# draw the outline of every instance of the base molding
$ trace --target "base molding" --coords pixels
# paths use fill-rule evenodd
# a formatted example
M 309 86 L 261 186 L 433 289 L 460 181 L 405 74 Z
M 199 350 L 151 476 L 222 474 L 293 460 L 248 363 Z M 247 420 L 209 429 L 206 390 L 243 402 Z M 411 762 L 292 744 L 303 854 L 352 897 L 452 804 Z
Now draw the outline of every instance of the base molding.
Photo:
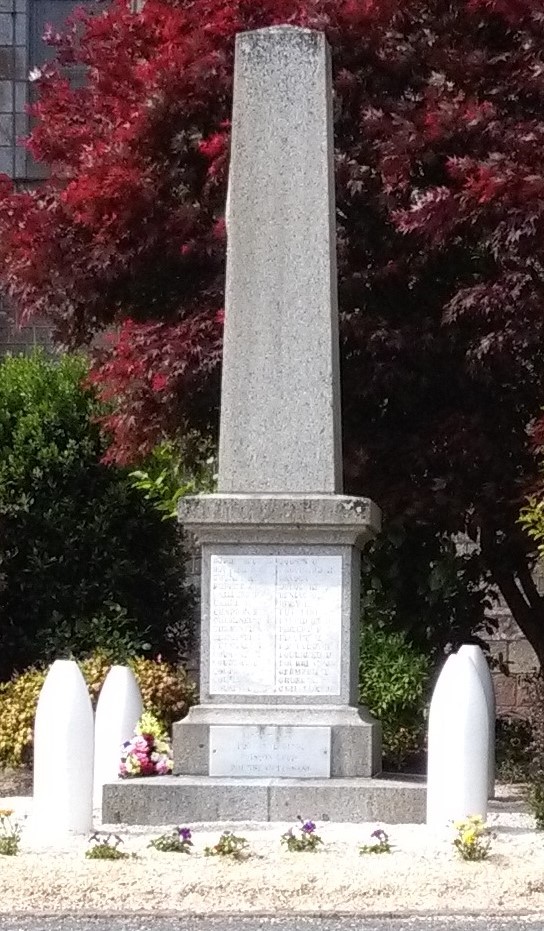
M 312 779 L 246 779 L 181 776 L 126 779 L 104 786 L 102 821 L 106 824 L 159 825 L 208 822 L 294 822 L 299 814 L 306 818 L 318 821 L 345 822 L 424 823 L 426 807 L 426 786 L 424 780 L 383 777 L 372 778 Z
M 316 770 L 309 767 L 307 775 L 321 777 L 369 777 L 377 775 L 381 770 L 381 726 L 364 707 L 324 705 L 194 705 L 185 719 L 173 725 L 174 773 L 192 776 L 207 776 L 213 773 L 211 759 L 215 734 L 223 728 L 228 728 L 228 733 L 275 732 L 288 736 L 293 758 L 304 762 L 312 757 L 307 751 L 308 736 L 314 730 L 326 735 L 329 756 L 325 773 L 321 767 Z M 299 778 L 302 774 L 301 769 L 281 771 L 281 767 L 271 770 L 267 767 L 243 770 L 245 752 L 236 771 L 223 770 L 225 777 L 240 778 Z M 224 778 L 216 769 L 214 775 Z

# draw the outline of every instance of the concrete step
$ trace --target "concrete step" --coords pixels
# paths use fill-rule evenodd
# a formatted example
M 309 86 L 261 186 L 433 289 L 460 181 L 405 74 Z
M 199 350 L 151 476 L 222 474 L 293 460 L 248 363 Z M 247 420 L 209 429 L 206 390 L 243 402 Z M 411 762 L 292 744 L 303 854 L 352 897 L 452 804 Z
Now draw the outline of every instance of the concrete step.
M 246 821 L 279 822 L 294 821 L 298 815 L 320 821 L 343 822 L 423 823 L 425 819 L 426 795 L 425 781 L 420 777 L 381 776 L 372 778 L 282 779 L 235 778 L 199 776 L 166 776 L 128 779 L 104 785 L 102 822 L 109 824 L 160 825 L 181 823 Z

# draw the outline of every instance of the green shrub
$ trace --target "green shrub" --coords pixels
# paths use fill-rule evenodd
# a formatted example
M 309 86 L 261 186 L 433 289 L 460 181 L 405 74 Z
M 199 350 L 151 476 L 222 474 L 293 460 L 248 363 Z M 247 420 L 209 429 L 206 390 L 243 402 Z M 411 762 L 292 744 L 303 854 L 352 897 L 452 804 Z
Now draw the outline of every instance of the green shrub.
M 509 718 L 498 718 L 496 724 L 496 771 L 497 779 L 502 782 L 517 783 L 526 782 L 530 775 L 531 761 L 532 730 L 529 722 L 523 719 Z
M 412 754 L 423 748 L 426 727 L 425 714 L 431 667 L 431 659 L 413 647 L 403 633 L 390 631 L 367 624 L 363 625 L 361 633 L 359 695 L 361 701 L 382 724 L 384 763 L 399 770 Z
M 22 833 L 21 825 L 17 822 L 13 820 L 14 811 L 11 809 L 2 809 L 0 812 L 0 856 L 13 856 L 18 855 Z
M 31 668 L 6 683 L 0 684 L 0 766 L 13 766 L 30 765 L 32 758 L 33 728 L 38 697 L 47 671 Z M 145 709 L 153 712 L 169 730 L 173 721 L 183 718 L 196 697 L 194 687 L 188 680 L 185 671 L 166 662 L 134 657 L 130 662 L 140 687 Z M 94 706 L 103 682 L 111 665 L 110 659 L 103 653 L 97 653 L 80 663 Z
M 529 807 L 534 817 L 536 830 L 540 831 L 544 831 L 544 780 L 540 779 L 531 779 L 528 785 L 527 796 Z
M 129 859 L 130 855 L 106 842 L 104 842 L 91 847 L 85 852 L 85 856 L 87 859 L 98 860 L 108 860 L 108 861 L 124 859 Z
M 38 698 L 46 674 L 41 670 L 30 668 L 21 675 L 15 677 L 9 682 L 0 684 L 0 766 L 15 766 L 28 765 L 31 761 L 34 719 Z
M 9 679 L 13 671 L 68 655 L 84 656 L 99 646 L 112 648 L 119 660 L 149 646 L 173 659 L 184 652 L 193 612 L 184 585 L 178 532 L 174 523 L 165 524 L 143 491 L 135 488 L 127 471 L 103 463 L 106 444 L 98 422 L 103 412 L 86 380 L 87 362 L 80 356 L 49 358 L 40 352 L 28 357 L 6 358 L 0 363 L 0 617 L 0 681 Z M 172 646 L 172 630 L 178 642 Z
M 544 672 L 539 673 L 527 679 L 531 701 L 531 715 L 530 722 L 532 734 L 532 738 L 529 748 L 530 761 L 528 776 L 527 801 L 535 819 L 535 826 L 537 830 L 544 831 Z

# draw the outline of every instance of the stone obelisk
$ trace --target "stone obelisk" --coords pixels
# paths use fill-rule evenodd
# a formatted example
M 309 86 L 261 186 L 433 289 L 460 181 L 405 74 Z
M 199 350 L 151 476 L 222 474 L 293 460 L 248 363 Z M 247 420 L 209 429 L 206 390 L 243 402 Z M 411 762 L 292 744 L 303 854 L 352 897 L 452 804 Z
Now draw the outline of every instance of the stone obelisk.
M 237 36 L 230 183 L 225 326 L 221 409 L 218 493 L 181 499 L 178 518 L 202 543 L 201 701 L 174 730 L 174 772 L 197 777 L 212 777 L 207 786 L 209 803 L 216 816 L 235 817 L 221 779 L 241 780 L 249 788 L 253 780 L 286 781 L 285 808 L 297 782 L 374 775 L 381 767 L 380 727 L 358 703 L 360 546 L 379 528 L 380 513 L 370 500 L 342 495 L 338 326 L 330 54 L 323 34 L 283 25 Z

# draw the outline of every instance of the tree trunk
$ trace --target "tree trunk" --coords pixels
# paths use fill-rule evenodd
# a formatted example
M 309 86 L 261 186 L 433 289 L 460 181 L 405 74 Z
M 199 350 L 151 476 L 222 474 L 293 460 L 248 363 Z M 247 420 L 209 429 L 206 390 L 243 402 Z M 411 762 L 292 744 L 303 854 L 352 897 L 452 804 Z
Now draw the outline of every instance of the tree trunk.
M 498 543 L 494 532 L 482 528 L 481 539 L 481 551 L 483 560 L 518 626 L 537 654 L 540 665 L 544 670 L 544 598 L 538 591 L 534 581 L 531 569 L 531 556 L 519 548 L 514 554 L 509 546 Z

